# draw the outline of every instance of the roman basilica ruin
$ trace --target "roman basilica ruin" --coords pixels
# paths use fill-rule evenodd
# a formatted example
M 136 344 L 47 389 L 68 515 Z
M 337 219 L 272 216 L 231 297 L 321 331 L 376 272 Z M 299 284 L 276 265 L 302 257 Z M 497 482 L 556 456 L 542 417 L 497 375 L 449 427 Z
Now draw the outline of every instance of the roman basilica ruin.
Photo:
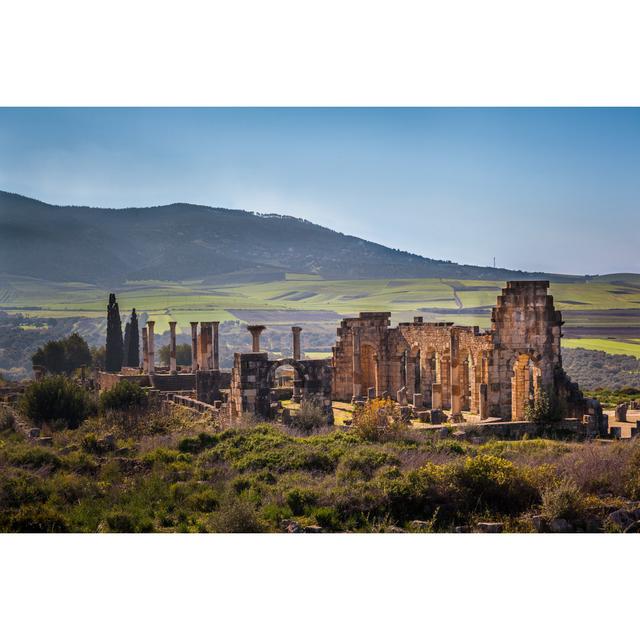
M 567 415 L 595 432 L 602 429 L 602 412 L 597 402 L 586 398 L 564 373 L 561 356 L 562 316 L 555 308 L 547 281 L 510 281 L 502 291 L 492 312 L 491 327 L 487 330 L 441 322 L 424 322 L 422 316 L 392 327 L 389 312 L 362 312 L 357 318 L 344 318 L 337 330 L 337 341 L 330 359 L 321 360 L 301 359 L 301 327 L 292 327 L 292 358 L 272 360 L 260 347 L 260 336 L 266 327 L 259 325 L 246 326 L 252 337 L 252 352 L 235 354 L 231 372 L 221 370 L 219 364 L 218 322 L 191 322 L 192 365 L 190 371 L 178 371 L 176 364 L 176 322 L 170 322 L 170 363 L 167 371 L 159 371 L 154 364 L 154 323 L 150 320 L 142 330 L 143 348 L 143 370 L 126 368 L 117 373 L 101 373 L 100 386 L 106 389 L 118 379 L 125 377 L 149 386 L 161 394 L 169 394 L 171 400 L 198 409 L 206 407 L 230 420 L 247 413 L 267 418 L 277 415 L 281 393 L 276 383 L 277 373 L 283 366 L 292 370 L 290 398 L 301 403 L 312 402 L 322 407 L 330 424 L 333 419 L 332 403 L 336 401 L 357 404 L 372 398 L 387 397 L 395 400 L 415 417 L 443 416 L 452 422 L 481 421 L 517 422 L 526 420 L 526 409 L 542 392 L 562 403 Z

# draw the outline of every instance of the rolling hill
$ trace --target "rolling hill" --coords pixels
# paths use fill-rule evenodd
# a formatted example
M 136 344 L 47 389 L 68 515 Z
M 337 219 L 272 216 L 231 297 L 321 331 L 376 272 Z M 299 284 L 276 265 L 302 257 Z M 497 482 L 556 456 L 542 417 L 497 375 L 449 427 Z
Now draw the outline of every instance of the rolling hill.
M 19 195 L 0 191 L 0 273 L 57 281 L 77 281 L 112 286 L 134 280 L 184 281 L 189 279 L 208 280 L 210 284 L 229 282 L 263 282 L 284 279 L 286 273 L 313 274 L 326 278 L 372 279 L 381 278 L 451 278 L 485 280 L 544 277 L 559 281 L 577 279 L 572 277 L 464 265 L 427 258 L 336 232 L 299 218 L 178 203 L 155 207 L 115 209 L 52 205 Z

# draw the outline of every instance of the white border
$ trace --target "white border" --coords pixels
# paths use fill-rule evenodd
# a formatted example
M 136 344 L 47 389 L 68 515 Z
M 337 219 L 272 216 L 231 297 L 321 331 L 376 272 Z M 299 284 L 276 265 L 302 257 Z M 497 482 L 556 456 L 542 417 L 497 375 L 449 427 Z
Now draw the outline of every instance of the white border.
M 24 0 L 0 4 L 0 59 L 2 63 L 0 105 L 227 105 L 320 105 L 474 105 L 636 105 L 640 103 L 638 75 L 640 5 L 633 0 L 544 0 L 528 1 L 504 0 L 328 0 L 304 2 L 300 0 L 115 0 L 101 2 L 82 0 Z

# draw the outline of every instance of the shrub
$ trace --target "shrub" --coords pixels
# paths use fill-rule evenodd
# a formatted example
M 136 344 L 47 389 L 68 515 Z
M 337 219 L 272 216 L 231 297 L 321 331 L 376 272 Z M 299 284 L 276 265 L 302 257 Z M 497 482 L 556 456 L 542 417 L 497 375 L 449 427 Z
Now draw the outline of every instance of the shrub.
M 60 458 L 54 453 L 48 449 L 41 447 L 34 447 L 26 445 L 14 448 L 7 456 L 9 462 L 17 466 L 33 469 L 39 469 L 43 467 L 50 467 L 55 470 L 61 466 L 62 462 Z
M 139 385 L 126 380 L 121 380 L 110 389 L 101 394 L 99 403 L 101 411 L 127 411 L 146 408 L 148 404 L 148 398 L 147 394 Z
M 263 527 L 258 518 L 254 505 L 248 500 L 240 497 L 229 495 L 220 507 L 219 511 L 213 516 L 213 526 L 215 531 L 221 533 L 258 533 L 263 531 Z
M 555 393 L 550 393 L 544 389 L 540 389 L 532 405 L 525 406 L 525 416 L 528 421 L 538 424 L 545 424 L 562 421 L 566 413 L 566 409 Z
M 582 518 L 585 510 L 585 498 L 574 481 L 570 479 L 564 478 L 542 491 L 542 512 L 544 516 L 550 519 L 557 518 L 562 518 L 571 521 Z
M 14 532 L 25 533 L 60 533 L 68 531 L 68 525 L 63 515 L 48 505 L 23 505 L 16 513 L 11 516 L 9 523 L 9 530 Z
M 197 437 L 188 437 L 181 440 L 178 444 L 179 451 L 186 453 L 199 453 L 204 450 L 213 447 L 218 441 L 218 437 L 204 433 L 200 433 Z
M 295 488 L 286 495 L 286 502 L 294 516 L 301 516 L 312 506 L 317 502 L 317 494 L 311 490 L 300 488 Z
M 52 423 L 60 424 L 73 429 L 78 427 L 82 422 L 93 411 L 93 404 L 87 392 L 63 376 L 52 376 L 38 382 L 33 383 L 28 387 L 21 400 L 21 409 L 25 415 L 37 424 Z
M 488 510 L 504 514 L 517 514 L 528 508 L 539 499 L 539 493 L 516 466 L 510 461 L 495 456 L 482 454 L 475 457 L 467 457 L 457 475 L 457 481 L 461 488 L 466 492 L 467 510 L 471 511 Z
M 320 429 L 327 424 L 327 418 L 321 407 L 313 402 L 307 401 L 302 404 L 300 408 L 296 413 L 292 415 L 291 424 L 292 428 L 305 434 L 309 434 Z
M 390 455 L 384 451 L 378 449 L 362 447 L 348 453 L 341 458 L 338 471 L 343 480 L 347 480 L 355 476 L 360 476 L 368 480 L 373 476 L 376 470 L 385 465 L 399 465 L 399 460 L 395 457 Z
M 333 507 L 318 507 L 313 511 L 313 515 L 318 525 L 329 531 L 338 531 L 341 527 L 340 521 L 337 513 Z
M 12 412 L 7 409 L 3 407 L 0 407 L 0 432 L 5 431 L 14 431 L 16 424 L 15 418 Z
M 363 439 L 373 441 L 381 440 L 391 435 L 395 435 L 402 430 L 403 426 L 400 419 L 400 411 L 398 405 L 390 399 L 374 399 L 366 402 L 364 406 L 356 408 L 354 412 L 352 426 L 355 433 Z

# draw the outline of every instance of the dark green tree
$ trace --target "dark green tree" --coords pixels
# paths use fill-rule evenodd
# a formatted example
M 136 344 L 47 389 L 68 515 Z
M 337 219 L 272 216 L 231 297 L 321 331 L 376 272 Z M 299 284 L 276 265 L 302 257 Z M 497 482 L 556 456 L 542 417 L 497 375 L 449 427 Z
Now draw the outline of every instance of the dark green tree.
M 134 307 L 132 310 L 129 326 L 129 339 L 125 353 L 125 362 L 128 367 L 139 367 L 140 360 L 139 349 L 139 337 L 138 318 Z
M 40 347 L 32 357 L 32 364 L 44 367 L 49 373 L 58 374 L 70 374 L 77 369 L 84 365 L 90 365 L 92 361 L 92 357 L 91 352 L 87 343 L 79 334 L 74 333 L 69 336 L 60 340 L 47 342 L 43 347 Z
M 123 341 L 122 328 L 118 305 L 115 294 L 111 293 L 109 296 L 109 301 L 107 309 L 107 327 L 106 346 L 105 369 L 109 372 L 117 372 L 121 370 L 123 361 Z

